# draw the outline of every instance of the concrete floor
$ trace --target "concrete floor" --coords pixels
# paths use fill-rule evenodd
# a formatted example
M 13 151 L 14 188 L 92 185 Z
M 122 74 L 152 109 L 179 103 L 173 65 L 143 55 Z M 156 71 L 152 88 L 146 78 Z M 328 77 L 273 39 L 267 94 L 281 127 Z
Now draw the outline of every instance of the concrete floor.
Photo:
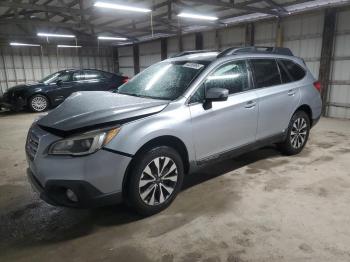
M 20 114 L 14 115 L 2 113 L 0 117 L 0 261 L 167 261 L 350 261 L 350 121 L 323 119 L 313 130 L 308 144 L 300 155 L 292 157 L 281 156 L 274 148 L 265 148 L 207 168 L 202 172 L 188 176 L 185 181 L 185 187 L 170 208 L 157 215 L 142 220 L 122 207 L 108 207 L 91 210 L 75 210 L 50 206 L 37 198 L 30 188 L 25 176 L 26 163 L 23 149 L 27 130 L 35 114 Z

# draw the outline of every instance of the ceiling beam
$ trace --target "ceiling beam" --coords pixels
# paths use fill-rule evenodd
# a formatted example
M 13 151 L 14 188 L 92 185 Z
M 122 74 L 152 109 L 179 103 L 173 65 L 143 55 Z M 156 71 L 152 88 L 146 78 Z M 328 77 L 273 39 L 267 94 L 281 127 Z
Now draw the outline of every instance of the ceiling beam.
M 224 2 L 220 0 L 189 0 L 191 1 L 209 5 L 222 7 L 234 9 L 244 10 L 254 12 L 269 14 L 274 15 L 280 15 L 278 11 L 273 10 L 266 8 L 261 8 L 249 6 L 251 4 L 253 4 L 248 1 L 246 2 L 240 2 L 242 3 L 235 4 L 231 2 Z M 256 1 L 253 2 L 256 3 Z
M 45 20 L 33 19 L 0 19 L 0 24 L 23 24 L 41 26 L 51 26 L 63 28 L 71 28 L 77 30 L 85 29 L 89 29 L 90 30 L 91 25 L 82 23 L 65 23 L 49 21 Z M 96 29 L 104 31 L 117 31 L 117 30 L 121 33 L 127 33 L 130 31 L 124 27 L 126 26 L 117 26 L 109 27 L 105 26 L 93 25 L 94 29 Z M 137 32 L 146 33 L 144 32 L 150 33 L 151 29 L 146 28 L 142 29 L 137 28 L 132 31 Z M 159 30 L 154 30 L 154 33 L 161 33 L 165 34 L 170 32 L 169 31 Z

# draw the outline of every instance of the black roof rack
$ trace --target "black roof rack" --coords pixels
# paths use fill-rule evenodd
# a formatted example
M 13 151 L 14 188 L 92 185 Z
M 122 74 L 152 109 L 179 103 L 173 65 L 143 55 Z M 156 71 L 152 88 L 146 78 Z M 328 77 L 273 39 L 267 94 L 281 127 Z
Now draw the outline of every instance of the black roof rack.
M 257 46 L 250 46 L 248 47 L 232 47 L 225 50 L 218 54 L 217 58 L 218 58 L 231 55 L 247 53 L 251 53 L 270 54 L 277 54 L 289 56 L 293 56 L 293 55 L 292 51 L 288 48 L 282 47 L 277 47 Z
M 190 51 L 184 51 L 180 53 L 173 55 L 171 58 L 179 57 L 189 55 L 202 53 L 213 52 L 217 52 L 217 50 L 192 50 Z

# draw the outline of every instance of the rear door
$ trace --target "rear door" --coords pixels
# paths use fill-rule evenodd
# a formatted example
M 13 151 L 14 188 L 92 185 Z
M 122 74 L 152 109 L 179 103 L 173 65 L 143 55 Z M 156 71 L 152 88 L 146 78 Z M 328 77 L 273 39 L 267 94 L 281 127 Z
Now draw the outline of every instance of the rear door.
M 258 97 L 259 109 L 259 116 L 257 134 L 257 140 L 259 140 L 283 134 L 283 133 L 288 126 L 291 116 L 299 103 L 300 97 L 300 91 L 297 85 L 287 80 L 290 77 L 284 69 L 278 64 L 276 59 L 270 58 L 258 58 L 254 59 L 250 59 L 251 66 L 253 70 L 254 74 L 256 92 Z
M 103 72 L 96 70 L 83 70 L 84 72 L 85 77 L 84 84 L 84 90 L 89 91 L 106 91 L 110 89 L 111 89 L 109 81 L 107 77 L 103 73 Z
M 241 146 L 255 142 L 258 115 L 257 96 L 254 90 L 251 90 L 250 75 L 246 60 L 236 60 L 225 63 L 212 71 L 208 76 L 204 82 L 197 90 L 191 98 L 189 103 L 189 107 L 191 115 L 193 132 L 193 137 L 197 161 L 205 161 L 226 153 Z M 215 88 L 216 87 L 225 88 L 229 90 L 229 96 L 227 101 L 213 102 L 210 108 L 203 106 L 204 95 L 205 89 Z

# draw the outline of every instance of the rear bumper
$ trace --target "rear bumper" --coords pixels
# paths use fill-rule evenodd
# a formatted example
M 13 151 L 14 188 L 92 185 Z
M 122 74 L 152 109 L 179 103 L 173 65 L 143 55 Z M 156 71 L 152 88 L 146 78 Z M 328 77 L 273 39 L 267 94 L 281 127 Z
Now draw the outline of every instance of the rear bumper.
M 52 205 L 63 206 L 77 208 L 90 208 L 115 204 L 122 203 L 122 192 L 108 194 L 104 194 L 88 182 L 80 180 L 48 180 L 45 185 L 45 187 L 41 185 L 29 168 L 27 170 L 27 176 L 34 189 L 39 193 L 41 199 L 48 203 Z M 78 201 L 74 202 L 68 199 L 66 195 L 66 190 L 68 189 L 72 190 L 76 194 Z

